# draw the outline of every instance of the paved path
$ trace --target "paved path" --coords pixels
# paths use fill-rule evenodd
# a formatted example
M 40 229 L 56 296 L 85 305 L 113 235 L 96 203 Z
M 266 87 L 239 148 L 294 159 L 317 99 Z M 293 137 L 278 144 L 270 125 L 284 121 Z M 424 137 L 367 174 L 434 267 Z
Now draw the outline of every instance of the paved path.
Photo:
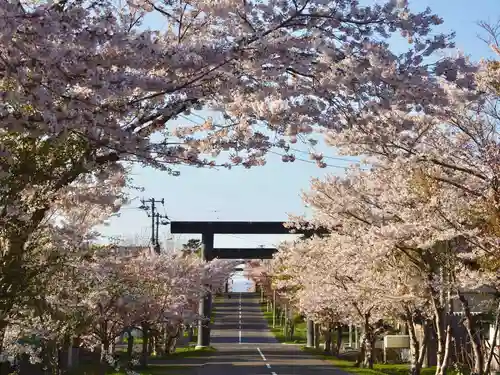
M 278 343 L 268 328 L 267 322 L 264 317 L 261 310 L 258 298 L 255 293 L 231 293 L 222 300 L 218 300 L 215 307 L 216 311 L 215 321 L 212 327 L 211 334 L 211 345 L 217 348 L 223 348 L 228 345 L 233 348 L 235 344 L 276 344 Z
M 213 328 L 211 345 L 218 350 L 211 355 L 203 359 L 204 364 L 199 363 L 194 370 L 194 375 L 314 375 L 319 374 L 346 375 L 346 373 L 333 367 L 325 361 L 301 351 L 298 346 L 279 344 L 269 330 L 260 308 L 257 293 L 230 293 L 231 298 L 226 297 L 218 301 L 216 307 L 217 311 Z

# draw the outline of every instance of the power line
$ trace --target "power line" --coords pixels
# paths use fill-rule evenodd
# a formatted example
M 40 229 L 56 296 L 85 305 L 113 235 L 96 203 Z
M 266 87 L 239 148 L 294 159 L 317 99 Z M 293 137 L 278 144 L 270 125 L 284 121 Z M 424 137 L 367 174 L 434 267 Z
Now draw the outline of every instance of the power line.
M 327 156 L 323 156 L 323 158 L 333 160 L 343 161 L 352 162 L 356 162 L 359 160 L 348 159 L 350 158 L 339 157 Z M 293 150 L 292 151 L 301 153 L 306 154 L 312 154 L 308 151 L 306 151 L 290 147 L 289 146 L 289 150 Z
M 282 157 L 288 157 L 290 162 L 297 161 L 299 161 L 311 164 L 317 164 L 317 162 L 316 161 L 298 158 L 290 155 L 282 154 L 279 153 L 274 151 L 268 150 L 268 152 Z M 324 163 L 322 164 L 326 167 L 342 169 L 346 169 L 350 167 L 347 165 L 341 166 L 343 165 L 336 165 L 322 162 Z
M 281 154 L 275 151 L 270 150 L 266 151 L 279 156 L 288 158 L 289 161 L 298 161 L 307 163 L 312 164 L 317 164 L 316 161 L 299 158 L 286 154 Z M 352 162 L 357 162 L 357 160 L 348 159 L 348 158 L 328 156 L 322 156 L 323 159 L 327 159 L 334 160 Z M 326 167 L 345 169 L 349 166 L 344 166 L 325 163 L 322 164 Z M 181 117 L 199 126 L 203 125 L 184 115 L 178 115 Z M 301 153 L 310 154 L 310 152 L 294 148 L 288 147 L 286 149 Z M 206 119 L 199 115 L 192 113 L 191 114 L 205 121 Z

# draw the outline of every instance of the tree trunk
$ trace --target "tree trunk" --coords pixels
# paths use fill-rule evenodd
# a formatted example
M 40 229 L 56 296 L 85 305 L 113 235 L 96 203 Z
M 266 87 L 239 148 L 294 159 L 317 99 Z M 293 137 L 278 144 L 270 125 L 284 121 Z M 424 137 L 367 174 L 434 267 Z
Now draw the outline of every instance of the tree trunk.
M 115 339 L 111 339 L 110 342 L 108 354 L 113 356 L 115 354 L 116 348 L 116 344 Z
M 374 361 L 374 340 L 371 339 L 367 337 L 365 340 L 364 344 L 365 348 L 363 366 L 364 368 L 373 369 Z
M 494 324 L 494 330 L 493 337 L 490 338 L 491 342 L 491 346 L 486 361 L 485 375 L 490 373 L 491 365 L 492 360 L 495 353 L 496 344 L 499 333 L 500 325 L 500 301 L 497 306 L 497 307 Z
M 315 323 L 314 326 L 314 341 L 315 349 L 319 349 L 320 347 L 320 328 L 319 324 Z
M 134 341 L 135 339 L 133 335 L 132 334 L 132 330 L 128 330 L 130 331 L 127 331 L 128 335 L 127 346 L 127 357 L 129 360 L 130 362 L 133 358 L 133 353 Z
M 429 343 L 430 336 L 431 322 L 427 320 L 424 320 L 422 327 L 423 330 L 422 341 L 419 358 L 418 359 L 418 363 L 420 364 L 420 368 L 424 368 L 424 362 L 427 363 L 426 359 Z
M 447 318 L 447 323 L 445 333 L 445 348 L 444 355 L 442 363 L 440 367 L 440 375 L 445 375 L 449 364 L 450 351 L 451 347 L 452 337 L 452 330 L 450 321 Z
M 168 355 L 174 352 L 176 347 L 177 340 L 181 332 L 180 327 L 176 327 L 175 331 L 173 332 L 169 332 L 171 331 L 167 329 L 167 334 L 165 344 L 165 351 Z
M 56 350 L 57 358 L 57 362 L 55 370 L 53 373 L 58 375 L 64 373 L 66 373 L 68 369 L 67 365 L 67 361 L 65 357 L 67 358 L 67 353 L 64 349 L 60 348 Z M 66 343 L 65 346 L 67 347 Z
M 149 325 L 147 322 L 143 322 L 141 325 L 143 340 L 142 345 L 142 349 L 140 361 L 141 366 L 146 367 L 147 367 L 148 363 L 148 354 L 149 334 Z
M 157 336 L 155 340 L 155 346 L 154 350 L 157 356 L 162 356 L 166 354 L 163 346 L 166 328 L 164 326 L 157 334 Z
M 412 313 L 409 309 L 406 309 L 406 314 L 405 319 L 408 329 L 408 333 L 410 341 L 410 375 L 420 375 L 422 364 L 420 361 L 421 357 L 421 347 L 416 334 L 415 325 Z
M 453 312 L 453 304 L 449 288 L 446 293 L 445 301 L 446 305 L 446 312 L 445 319 L 446 323 L 445 328 L 445 348 L 443 362 L 441 366 L 441 375 L 445 375 L 449 364 L 449 360 L 451 352 L 452 339 L 452 335 L 451 316 Z
M 343 339 L 343 331 L 342 324 L 337 324 L 337 335 L 335 349 L 336 356 L 339 356 L 342 345 Z
M 437 305 L 437 304 L 433 297 L 434 313 L 434 319 L 435 327 L 437 338 L 437 351 L 436 355 L 437 359 L 436 371 L 435 375 L 444 375 L 448 366 L 449 348 L 451 340 L 451 329 L 450 320 L 442 307 Z
M 51 341 L 46 341 L 42 343 L 42 365 L 44 369 L 44 373 L 46 374 L 59 375 L 59 356 L 60 352 L 57 347 L 56 343 Z
M 288 320 L 288 308 L 285 304 L 284 315 L 283 333 L 286 341 L 287 336 Z
M 327 326 L 327 328 L 324 333 L 325 338 L 324 351 L 326 353 L 331 354 L 332 352 L 332 331 L 330 326 Z
M 148 355 L 153 355 L 154 353 L 155 344 L 156 338 L 154 334 L 152 334 L 149 336 L 148 343 Z M 150 332 L 152 333 L 151 330 Z
M 107 362 L 106 358 L 109 353 L 110 343 L 108 338 L 106 336 L 103 340 L 102 338 L 101 344 L 100 359 L 101 363 L 107 363 Z
M 473 317 L 467 300 L 463 294 L 457 291 L 457 296 L 461 304 L 464 315 L 463 324 L 469 337 L 472 348 L 473 354 L 473 366 L 472 370 L 471 375 L 482 375 L 483 373 L 485 361 L 484 353 L 483 353 L 481 340 L 476 328 L 476 323 Z
M 364 353 L 362 367 L 366 368 L 373 369 L 374 359 L 374 349 L 375 337 L 371 326 L 369 323 L 370 315 L 365 313 L 364 322 L 364 331 L 362 343 L 362 348 L 364 348 Z
M 453 307 L 451 295 L 450 283 L 452 275 L 451 274 L 447 264 L 439 266 L 439 276 L 441 283 L 441 287 L 439 291 L 431 288 L 431 301 L 434 312 L 435 322 L 435 327 L 437 335 L 437 358 L 436 375 L 445 375 L 447 370 L 450 354 L 450 350 L 452 335 L 451 318 L 450 318 L 453 311 Z
M 0 355 L 4 354 L 3 353 L 3 343 L 8 323 L 4 320 L 0 320 Z M 6 361 L 4 362 L 0 361 L 0 375 L 6 375 L 10 373 L 10 363 Z

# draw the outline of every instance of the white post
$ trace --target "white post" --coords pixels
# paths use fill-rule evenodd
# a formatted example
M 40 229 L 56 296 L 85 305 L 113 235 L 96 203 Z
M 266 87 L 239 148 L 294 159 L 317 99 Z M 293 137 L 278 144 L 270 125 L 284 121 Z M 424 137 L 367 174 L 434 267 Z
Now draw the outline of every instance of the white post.
M 272 327 L 275 328 L 276 324 L 276 290 L 273 290 L 273 320 Z
M 287 331 L 287 327 L 288 309 L 286 303 L 284 309 L 284 316 L 283 333 L 286 338 Z
M 353 329 L 352 324 L 349 324 L 349 347 L 353 348 L 352 337 L 353 339 L 352 334 L 353 334 L 352 327 Z
M 354 340 L 355 340 L 354 344 L 354 348 L 356 349 L 360 348 L 359 347 L 358 330 L 356 326 L 354 326 Z

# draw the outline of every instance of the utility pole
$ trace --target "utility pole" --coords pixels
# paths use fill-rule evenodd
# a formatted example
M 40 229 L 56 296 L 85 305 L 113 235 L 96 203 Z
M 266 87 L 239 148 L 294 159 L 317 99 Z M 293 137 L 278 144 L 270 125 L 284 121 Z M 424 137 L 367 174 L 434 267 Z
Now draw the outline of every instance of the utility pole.
M 159 228 L 160 224 L 163 225 L 168 225 L 168 220 L 167 222 L 168 216 L 166 215 L 161 215 L 158 213 L 156 213 L 156 234 L 155 251 L 158 253 L 160 253 L 159 234 Z M 159 220 L 162 219 L 161 221 Z
M 158 238 L 158 229 L 160 222 L 160 218 L 168 219 L 167 215 L 161 215 L 156 212 L 157 207 L 156 204 L 160 203 L 164 206 L 164 199 L 158 200 L 151 198 L 146 200 L 142 199 L 141 201 L 142 205 L 138 208 L 145 210 L 148 216 L 151 217 L 151 238 L 150 242 L 153 247 L 158 254 L 160 253 L 160 248 Z M 164 225 L 168 224 L 167 220 L 162 220 L 160 224 Z M 156 220 L 156 231 L 155 228 L 155 218 Z

